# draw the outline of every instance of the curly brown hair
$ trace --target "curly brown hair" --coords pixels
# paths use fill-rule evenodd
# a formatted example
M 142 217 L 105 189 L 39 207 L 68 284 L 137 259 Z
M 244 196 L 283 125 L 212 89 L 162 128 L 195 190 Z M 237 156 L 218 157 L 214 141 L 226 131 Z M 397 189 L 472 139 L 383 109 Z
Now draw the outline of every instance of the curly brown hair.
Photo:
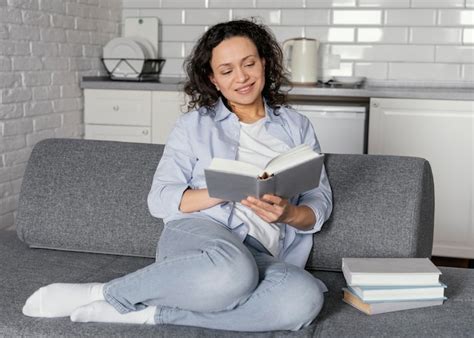
M 283 53 L 273 34 L 268 27 L 261 23 L 257 23 L 255 18 L 248 19 L 236 20 L 217 24 L 208 29 L 197 42 L 191 53 L 186 59 L 184 63 L 184 68 L 188 78 L 184 84 L 184 91 L 189 96 L 188 109 L 191 110 L 204 106 L 210 107 L 214 105 L 219 98 L 221 94 L 210 81 L 209 77 L 212 73 L 210 62 L 212 55 L 212 50 L 224 40 L 235 36 L 246 37 L 253 41 L 257 49 L 259 56 L 265 58 L 265 85 L 262 93 L 269 105 L 273 107 L 279 106 L 287 103 L 287 93 L 280 90 L 281 85 L 286 85 L 290 86 L 290 82 L 285 75 L 285 71 L 283 65 Z

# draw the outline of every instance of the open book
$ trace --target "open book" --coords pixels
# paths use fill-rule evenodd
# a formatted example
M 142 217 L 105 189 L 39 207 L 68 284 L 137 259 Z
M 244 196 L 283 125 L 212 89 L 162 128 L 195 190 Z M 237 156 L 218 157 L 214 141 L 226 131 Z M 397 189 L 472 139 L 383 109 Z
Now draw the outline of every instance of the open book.
M 209 167 L 205 171 L 206 184 L 211 197 L 219 198 L 230 201 L 239 201 L 249 196 L 262 197 L 265 193 L 274 194 L 285 198 L 289 198 L 297 194 L 318 187 L 324 160 L 324 155 L 316 153 L 307 145 L 303 144 L 292 149 L 271 159 L 264 168 L 260 168 L 251 164 L 234 160 L 214 158 Z

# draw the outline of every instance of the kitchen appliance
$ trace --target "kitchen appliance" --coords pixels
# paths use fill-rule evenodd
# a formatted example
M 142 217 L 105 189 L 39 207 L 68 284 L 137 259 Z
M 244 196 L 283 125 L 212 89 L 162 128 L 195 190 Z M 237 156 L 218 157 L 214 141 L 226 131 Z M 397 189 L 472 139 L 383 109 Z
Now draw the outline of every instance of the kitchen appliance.
M 306 38 L 300 37 L 302 38 L 296 38 L 285 40 L 282 46 L 285 60 L 285 65 L 291 76 L 290 78 L 293 84 L 315 84 L 318 80 L 318 51 L 320 43 L 315 39 Z
M 308 117 L 314 128 L 323 153 L 331 153 L 360 154 L 367 153 L 367 118 L 368 106 L 364 103 L 336 103 L 328 102 L 326 103 L 303 103 L 291 104 L 291 106 L 299 112 Z

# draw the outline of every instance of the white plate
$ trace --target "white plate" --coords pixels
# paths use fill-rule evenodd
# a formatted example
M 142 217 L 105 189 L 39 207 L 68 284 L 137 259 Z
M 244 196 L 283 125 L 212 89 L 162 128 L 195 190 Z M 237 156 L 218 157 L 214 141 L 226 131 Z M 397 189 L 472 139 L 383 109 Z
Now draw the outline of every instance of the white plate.
M 134 78 L 138 77 L 143 69 L 145 57 L 144 47 L 133 39 L 120 37 L 113 39 L 106 44 L 103 49 L 103 53 L 104 63 L 107 69 L 114 77 Z
M 367 77 L 361 76 L 333 76 L 332 79 L 338 83 L 345 85 L 353 85 L 362 83 L 366 78 Z
M 152 44 L 148 39 L 138 36 L 134 36 L 132 37 L 127 37 L 131 39 L 132 39 L 138 43 L 139 43 L 143 50 L 145 55 L 145 59 L 155 59 L 156 57 L 154 49 Z

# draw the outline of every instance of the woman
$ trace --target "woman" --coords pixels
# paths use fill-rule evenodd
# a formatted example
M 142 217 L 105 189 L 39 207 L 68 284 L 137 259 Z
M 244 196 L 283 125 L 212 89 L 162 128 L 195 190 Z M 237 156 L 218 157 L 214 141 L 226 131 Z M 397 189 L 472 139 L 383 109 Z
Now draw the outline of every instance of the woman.
M 154 177 L 148 203 L 151 214 L 164 219 L 165 228 L 159 242 L 156 263 L 108 283 L 70 284 L 52 284 L 37 291 L 28 299 L 23 310 L 26 315 L 40 317 L 70 316 L 73 321 L 109 322 L 188 325 L 240 331 L 297 330 L 310 324 L 320 311 L 326 289 L 323 283 L 304 270 L 312 244 L 312 234 L 320 229 L 332 210 L 331 191 L 324 170 L 319 187 L 288 200 L 271 194 L 258 199 L 251 196 L 237 204 L 209 197 L 204 178 L 204 171 L 214 156 L 264 164 L 271 158 L 304 142 L 319 151 L 319 145 L 309 120 L 284 105 L 286 97 L 278 91 L 284 79 L 282 72 L 282 53 L 272 34 L 264 26 L 245 20 L 216 24 L 202 36 L 186 63 L 188 79 L 184 89 L 190 98 L 190 106 L 198 109 L 181 116 L 171 134 Z

